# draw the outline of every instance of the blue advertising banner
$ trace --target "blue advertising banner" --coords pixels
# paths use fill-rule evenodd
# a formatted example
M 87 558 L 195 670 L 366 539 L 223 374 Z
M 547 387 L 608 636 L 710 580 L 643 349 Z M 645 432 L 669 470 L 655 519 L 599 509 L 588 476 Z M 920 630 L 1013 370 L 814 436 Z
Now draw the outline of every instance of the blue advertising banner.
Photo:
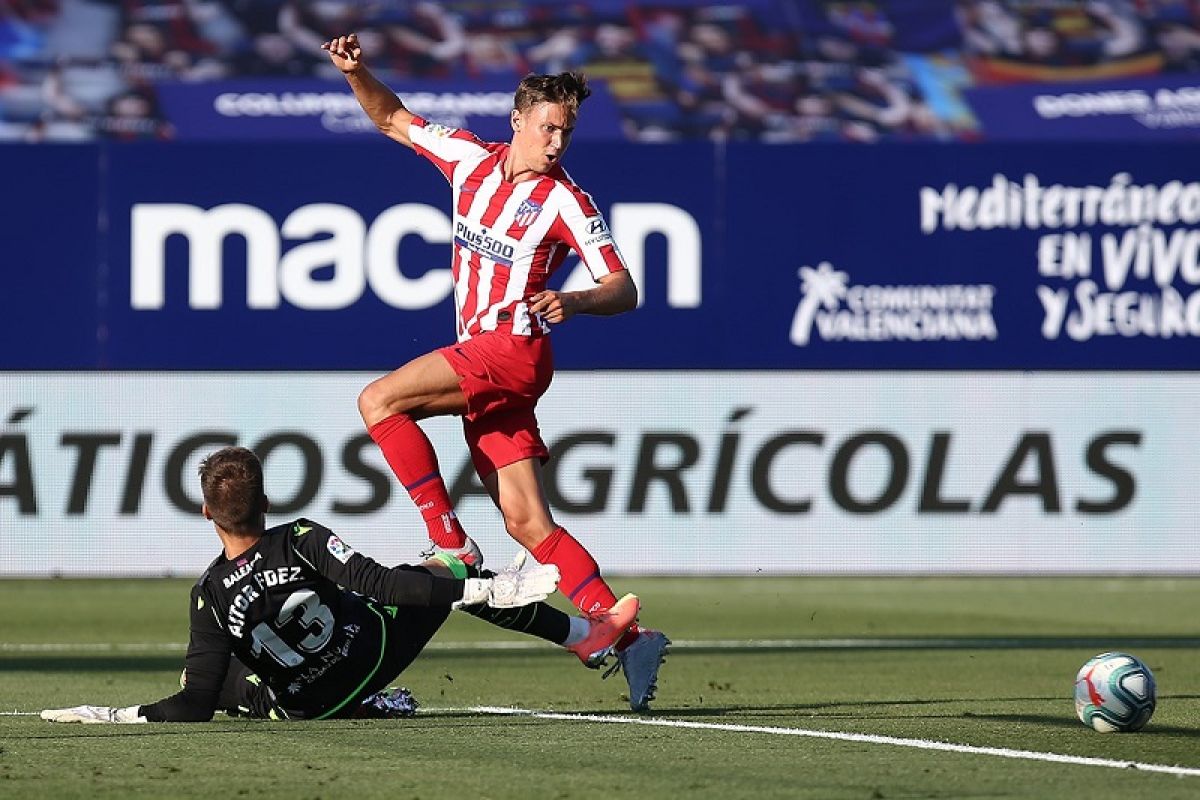
M 107 357 L 131 368 L 215 368 L 388 369 L 454 339 L 450 251 L 449 186 L 435 168 L 403 147 L 377 138 L 378 143 L 351 145 L 250 144 L 240 147 L 189 145 L 117 148 L 112 153 L 113 172 L 126 178 L 111 185 L 111 262 L 129 267 L 113 273 L 110 288 L 125 313 L 114 317 Z M 647 311 L 612 320 L 582 319 L 563 328 L 562 366 L 626 366 L 648 338 L 661 338 L 668 285 L 661 238 L 671 237 L 679 283 L 699 281 L 701 241 L 715 241 L 713 188 L 698 193 L 696 182 L 674 180 L 676 173 L 712 176 L 711 149 L 700 145 L 662 150 L 602 144 L 585 147 L 572 176 L 593 192 L 627 246 L 631 267 L 642 273 Z M 570 263 L 558 275 L 559 284 L 569 279 Z M 685 298 L 685 312 L 700 301 Z
M 108 265 L 101 246 L 103 225 L 99 212 L 101 153 L 100 147 L 52 145 L 41 147 L 0 147 L 0 174 L 5 175 L 9 187 L 0 222 L 0 239 L 4 244 L 0 273 L 0 369 L 91 368 L 104 365 L 98 351 L 107 335 L 106 321 Z
M 730 151 L 727 196 L 743 200 L 729 203 L 726 225 L 741 264 L 755 264 L 754 278 L 739 282 L 739 304 L 753 311 L 737 339 L 754 342 L 754 353 L 726 353 L 727 360 L 763 367 L 1078 369 L 1200 369 L 1200 168 L 1181 145 L 1144 151 L 1105 145 L 981 146 L 968 149 L 921 146 L 853 151 L 836 147 L 784 150 L 771 159 L 770 192 L 765 191 L 762 177 L 768 150 L 736 147 Z
M 990 141 L 1030 140 L 1086 141 L 1105 140 L 1184 140 L 1200 138 L 1200 82 L 1195 75 L 1185 75 L 1078 83 L 1024 84 L 967 88 L 961 90 Z
M 346 138 L 365 135 L 378 136 L 378 130 L 363 111 L 344 81 L 270 78 L 199 82 L 172 82 L 156 84 L 159 101 L 178 141 L 211 140 L 265 140 L 278 141 Z M 507 77 L 438 82 L 434 84 L 388 78 L 387 83 L 413 112 L 448 126 L 468 128 L 484 139 L 506 140 L 512 132 L 508 123 L 517 79 Z M 578 128 L 577 139 L 621 139 L 620 114 L 606 83 L 596 81 L 586 105 L 587 124 Z
M 576 317 L 555 330 L 557 364 L 566 369 L 1200 369 L 1200 167 L 1185 144 L 1139 149 L 1103 144 L 983 144 L 967 149 L 927 145 L 854 147 L 687 144 L 661 148 L 590 142 L 567 155 L 572 176 L 595 197 L 641 290 L 641 308 L 615 318 Z M 378 139 L 368 142 L 137 145 L 2 151 L 14 185 L 29 186 L 33 205 L 14 204 L 8 290 L 0 296 L 0 319 L 7 342 L 3 368 L 54 369 L 385 370 L 452 340 L 449 189 L 438 171 L 399 145 Z M 551 285 L 569 290 L 591 286 L 587 272 L 569 259 Z M 46 173 L 67 176 L 80 191 L 53 193 L 39 181 Z

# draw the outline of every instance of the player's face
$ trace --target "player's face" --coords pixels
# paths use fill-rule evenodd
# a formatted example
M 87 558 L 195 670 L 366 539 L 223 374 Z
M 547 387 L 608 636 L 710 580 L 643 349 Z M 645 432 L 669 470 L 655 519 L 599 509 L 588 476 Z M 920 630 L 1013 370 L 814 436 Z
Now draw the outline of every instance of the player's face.
M 522 162 L 531 170 L 539 174 L 544 174 L 560 161 L 570 142 L 575 125 L 575 117 L 562 105 L 547 102 L 535 105 L 523 113 L 512 112 L 513 136 L 513 146 Z

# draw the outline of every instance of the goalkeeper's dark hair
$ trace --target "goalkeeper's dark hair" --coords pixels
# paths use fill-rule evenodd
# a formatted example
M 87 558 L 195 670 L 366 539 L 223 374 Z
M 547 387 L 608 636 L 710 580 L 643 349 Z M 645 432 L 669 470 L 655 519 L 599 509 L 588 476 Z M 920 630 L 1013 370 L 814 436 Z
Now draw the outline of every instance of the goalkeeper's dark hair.
M 553 75 L 545 74 L 531 74 L 522 79 L 517 88 L 514 98 L 514 107 L 519 113 L 524 113 L 536 105 L 546 102 L 562 105 L 573 115 L 577 115 L 580 105 L 591 93 L 586 77 L 579 73 L 569 71 Z
M 201 461 L 199 472 L 203 497 L 214 522 L 224 530 L 233 533 L 251 533 L 261 529 L 261 515 L 266 511 L 266 500 L 261 462 L 253 452 L 243 447 L 226 447 L 214 452 Z

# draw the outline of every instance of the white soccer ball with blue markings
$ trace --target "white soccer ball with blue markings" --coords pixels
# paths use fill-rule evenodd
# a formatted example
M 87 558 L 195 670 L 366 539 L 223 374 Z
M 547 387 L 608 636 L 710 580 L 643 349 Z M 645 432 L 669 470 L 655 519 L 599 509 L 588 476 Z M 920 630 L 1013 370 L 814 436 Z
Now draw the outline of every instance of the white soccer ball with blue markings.
M 1077 716 L 1086 725 L 1102 733 L 1138 731 L 1145 726 L 1152 716 L 1156 706 L 1156 684 L 1152 673 L 1148 666 L 1135 656 L 1120 652 L 1106 652 L 1093 657 L 1082 666 L 1076 676 L 1074 696 Z

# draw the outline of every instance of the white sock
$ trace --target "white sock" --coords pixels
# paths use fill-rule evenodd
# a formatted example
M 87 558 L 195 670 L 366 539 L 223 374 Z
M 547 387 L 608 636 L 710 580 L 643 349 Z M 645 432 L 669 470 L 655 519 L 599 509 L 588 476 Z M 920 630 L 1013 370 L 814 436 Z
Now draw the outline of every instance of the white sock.
M 590 631 L 591 623 L 586 619 L 582 617 L 570 617 L 570 628 L 566 639 L 562 642 L 562 646 L 569 647 L 582 641 L 586 638 Z

